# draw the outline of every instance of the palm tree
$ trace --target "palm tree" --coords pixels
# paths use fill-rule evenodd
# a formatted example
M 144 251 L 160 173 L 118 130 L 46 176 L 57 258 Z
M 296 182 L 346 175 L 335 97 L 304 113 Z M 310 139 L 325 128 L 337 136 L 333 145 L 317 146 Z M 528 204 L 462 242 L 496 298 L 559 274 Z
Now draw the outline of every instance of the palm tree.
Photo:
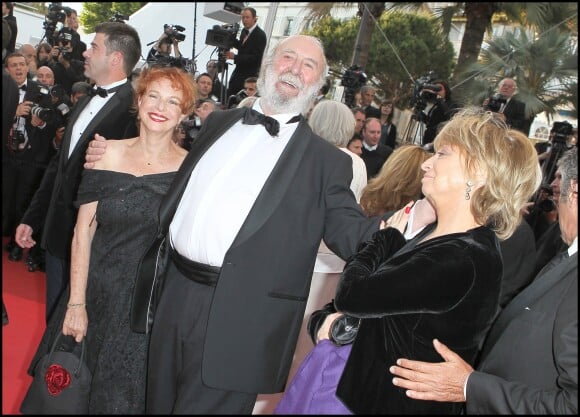
M 483 48 L 479 61 L 471 65 L 462 75 L 469 77 L 473 76 L 474 81 L 466 96 L 470 97 L 471 104 L 480 104 L 488 95 L 487 86 L 496 85 L 503 77 L 511 77 L 518 80 L 518 99 L 526 104 L 526 115 L 531 121 L 538 113 L 545 112 L 549 120 L 562 106 L 571 107 L 577 116 L 577 92 L 578 58 L 577 50 L 572 45 L 570 34 L 556 31 L 550 31 L 535 39 L 530 39 L 526 31 L 518 31 L 490 41 Z
M 380 17 L 385 9 L 385 3 L 359 3 L 359 10 L 358 14 L 362 16 L 355 44 L 351 62 L 351 66 L 356 65 L 365 68 L 368 62 L 368 55 L 370 50 L 372 35 L 375 27 L 375 23 Z

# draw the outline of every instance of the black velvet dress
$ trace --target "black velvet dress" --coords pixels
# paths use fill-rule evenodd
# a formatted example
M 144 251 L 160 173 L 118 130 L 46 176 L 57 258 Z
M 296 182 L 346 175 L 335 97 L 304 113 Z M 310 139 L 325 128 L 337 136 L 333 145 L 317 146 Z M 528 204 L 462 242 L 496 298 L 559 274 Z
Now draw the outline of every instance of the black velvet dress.
M 86 170 L 79 188 L 77 205 L 95 201 L 99 202 L 96 215 L 98 226 L 92 242 L 89 272 L 86 295 L 88 321 L 86 362 L 93 375 L 89 408 L 89 414 L 143 414 L 145 409 L 146 366 L 149 335 L 134 333 L 130 328 L 130 312 L 137 267 L 141 257 L 152 242 L 157 230 L 159 205 L 174 177 L 175 172 L 149 175 L 138 177 L 126 173 L 98 170 Z M 68 289 L 60 299 L 58 307 L 51 319 L 29 371 L 30 374 L 36 362 L 50 347 L 56 331 L 61 331 L 69 295 Z
M 393 385 L 389 367 L 395 364 L 398 357 L 430 362 L 442 362 L 431 341 L 436 338 L 448 346 L 465 360 L 473 365 L 498 308 L 502 273 L 502 262 L 498 239 L 488 227 L 478 227 L 463 233 L 457 233 L 439 237 L 420 243 L 420 236 L 406 243 L 401 233 L 391 227 L 379 231 L 346 265 L 337 289 L 334 306 L 340 311 L 363 319 L 336 391 L 338 397 L 354 414 L 456 414 L 461 411 L 462 403 L 448 403 L 414 400 L 405 395 L 405 390 Z

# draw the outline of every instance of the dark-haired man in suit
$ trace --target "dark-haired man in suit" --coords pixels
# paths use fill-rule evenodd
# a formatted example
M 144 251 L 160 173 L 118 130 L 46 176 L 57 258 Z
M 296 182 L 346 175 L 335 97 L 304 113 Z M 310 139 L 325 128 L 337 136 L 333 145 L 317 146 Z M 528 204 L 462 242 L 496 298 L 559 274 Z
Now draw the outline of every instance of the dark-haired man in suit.
M 443 363 L 430 363 L 400 359 L 390 369 L 396 376 L 392 382 L 397 386 L 406 390 L 405 394 L 414 399 L 421 400 L 453 402 L 466 402 L 466 414 L 578 414 L 578 404 L 578 164 L 577 147 L 563 154 L 558 162 L 557 179 L 560 193 L 558 202 L 559 222 L 562 238 L 568 247 L 543 268 L 534 280 L 509 303 L 498 317 L 489 332 L 476 371 L 439 341 L 434 341 L 435 348 L 444 359 Z
M 236 66 L 230 78 L 227 93 L 227 97 L 237 94 L 244 86 L 244 81 L 249 77 L 257 77 L 259 72 L 267 41 L 266 33 L 256 24 L 258 19 L 254 8 L 247 7 L 242 10 L 241 15 L 242 23 L 244 28 L 241 32 L 239 40 L 234 43 L 234 46 L 238 51 L 237 55 L 232 51 L 227 52 L 227 58 L 233 60 Z
M 125 23 L 108 22 L 97 25 L 95 29 L 95 36 L 89 49 L 84 52 L 85 62 L 85 75 L 96 82 L 94 94 L 82 97 L 74 107 L 67 125 L 59 151 L 52 160 L 45 174 L 41 184 L 16 231 L 15 241 L 21 248 L 30 248 L 36 244 L 32 237 L 33 231 L 43 228 L 42 245 L 46 252 L 46 267 L 47 285 L 46 318 L 48 320 L 59 297 L 69 280 L 71 240 L 78 210 L 74 204 L 83 169 L 85 150 L 90 140 L 98 133 L 108 138 L 121 139 L 137 136 L 137 127 L 134 115 L 130 110 L 133 103 L 133 90 L 128 78 L 141 55 L 141 50 L 139 37 L 135 29 Z

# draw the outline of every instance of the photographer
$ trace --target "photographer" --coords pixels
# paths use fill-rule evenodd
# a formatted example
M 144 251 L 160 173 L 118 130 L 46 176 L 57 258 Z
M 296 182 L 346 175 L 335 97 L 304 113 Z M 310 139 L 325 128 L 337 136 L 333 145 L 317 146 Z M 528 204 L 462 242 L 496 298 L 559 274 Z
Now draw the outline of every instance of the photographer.
M 3 154 L 2 168 L 3 172 L 2 190 L 3 235 L 12 237 L 7 246 L 9 261 L 20 261 L 23 255 L 23 251 L 13 240 L 16 228 L 30 201 L 39 186 L 49 161 L 55 152 L 51 142 L 55 132 L 55 125 L 49 120 L 44 120 L 45 109 L 51 106 L 50 86 L 46 86 L 27 79 L 28 68 L 25 57 L 19 53 L 12 53 L 6 58 L 5 65 L 7 71 L 19 87 L 19 103 L 17 107 L 13 124 Z M 47 80 L 50 80 L 50 74 L 47 70 Z M 47 68 L 43 67 L 41 73 Z
M 171 57 L 173 46 L 173 54 L 175 58 L 182 58 L 182 55 L 179 49 L 179 42 L 185 39 L 185 35 L 180 32 L 186 29 L 181 26 L 165 24 L 163 33 L 161 35 L 149 51 L 146 61 L 148 65 L 156 62 L 160 59 Z
M 85 43 L 81 41 L 78 31 L 79 24 L 78 17 L 76 10 L 69 8 L 65 7 L 63 8 L 66 12 L 67 16 L 65 22 L 65 27 L 70 29 L 69 34 L 70 32 L 72 36 L 71 43 L 73 48 L 72 53 L 72 58 L 77 60 L 84 61 L 83 53 L 86 51 L 87 47 Z
M 238 49 L 237 55 L 231 50 L 225 53 L 227 59 L 232 59 L 236 66 L 229 81 L 227 93 L 228 97 L 236 94 L 243 88 L 243 84 L 246 78 L 251 77 L 257 77 L 267 42 L 267 38 L 265 33 L 257 24 L 256 9 L 249 7 L 245 7 L 241 13 L 242 24 L 244 28 L 241 32 L 240 39 L 236 39 L 233 46 Z
M 67 94 L 70 95 L 73 84 L 78 81 L 85 81 L 84 70 L 84 61 L 73 58 L 73 40 L 72 30 L 63 27 L 55 41 L 55 45 L 51 52 L 53 62 L 51 66 L 55 76 L 55 83 L 63 87 Z
M 248 97 L 257 96 L 257 77 L 248 77 L 244 82 L 244 88 L 235 95 L 229 97 L 228 102 L 227 108 L 231 109 L 237 107 L 241 101 Z
M 573 135 L 574 129 L 572 125 L 565 121 L 561 122 L 554 122 L 549 136 L 549 140 L 544 149 L 541 144 L 536 144 L 536 149 L 538 152 L 538 159 L 541 165 L 543 174 L 543 178 L 546 183 L 551 183 L 554 178 L 554 174 L 556 170 L 556 162 L 564 151 L 576 145 Z
M 517 85 L 514 79 L 510 78 L 505 78 L 500 81 L 496 94 L 484 100 L 483 107 L 488 110 L 498 114 L 509 126 L 522 132 L 527 136 L 529 132 L 531 121 L 525 118 L 525 104 L 514 97 L 517 90 Z
M 7 22 L 9 26 L 10 30 L 10 36 L 6 50 L 7 54 L 15 52 L 15 48 L 18 30 L 18 27 L 16 18 L 13 14 L 14 4 L 13 2 L 2 2 L 2 8 L 3 20 Z
M 442 88 L 430 79 L 429 83 L 425 83 L 420 87 L 419 96 L 415 104 L 415 113 L 419 122 L 424 123 L 424 133 L 421 139 L 421 145 L 430 151 L 432 148 L 432 143 L 437 135 L 440 124 L 450 119 L 451 112 L 445 99 L 440 95 Z

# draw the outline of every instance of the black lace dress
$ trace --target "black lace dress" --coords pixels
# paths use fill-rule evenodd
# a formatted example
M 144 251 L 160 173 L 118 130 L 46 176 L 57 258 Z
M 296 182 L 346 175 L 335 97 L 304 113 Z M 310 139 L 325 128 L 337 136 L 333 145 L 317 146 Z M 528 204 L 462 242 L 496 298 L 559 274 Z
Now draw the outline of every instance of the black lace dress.
M 175 172 L 136 177 L 130 174 L 99 170 L 85 170 L 78 194 L 77 205 L 95 201 L 99 201 L 96 216 L 98 225 L 92 244 L 86 298 L 89 323 L 87 334 L 87 363 L 93 375 L 89 408 L 89 414 L 143 414 L 145 410 L 146 363 L 149 335 L 134 333 L 130 328 L 130 311 L 137 267 L 141 257 L 152 242 L 157 230 L 159 205 L 162 197 L 167 191 L 174 177 Z M 58 308 L 53 315 L 29 371 L 31 372 L 37 360 L 48 351 L 57 331 L 61 330 L 69 294 L 67 289 L 60 300 Z

